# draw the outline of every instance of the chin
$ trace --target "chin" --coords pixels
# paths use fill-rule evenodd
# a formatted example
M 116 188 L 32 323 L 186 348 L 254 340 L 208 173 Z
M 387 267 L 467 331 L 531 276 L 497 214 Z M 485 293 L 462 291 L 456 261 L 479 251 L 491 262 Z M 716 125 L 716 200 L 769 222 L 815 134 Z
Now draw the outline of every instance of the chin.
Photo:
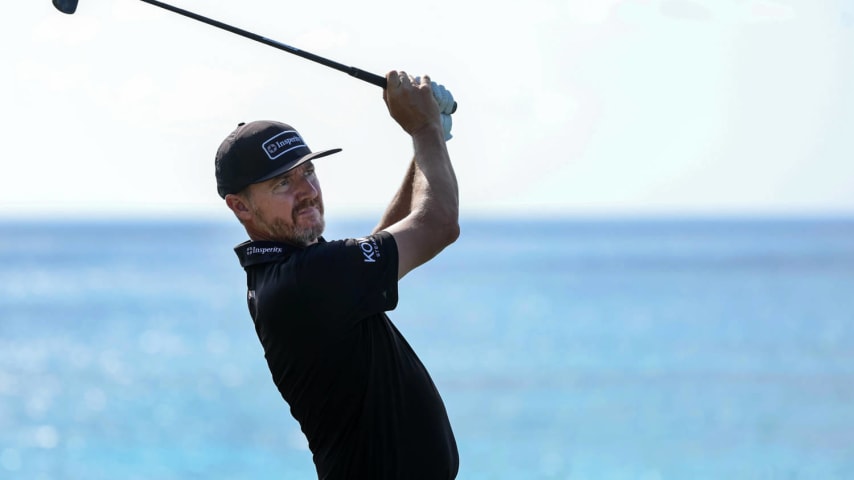
M 292 237 L 293 241 L 301 245 L 309 245 L 315 243 L 323 233 L 325 227 L 325 223 L 322 217 L 317 221 L 308 226 L 300 228 L 295 228 Z

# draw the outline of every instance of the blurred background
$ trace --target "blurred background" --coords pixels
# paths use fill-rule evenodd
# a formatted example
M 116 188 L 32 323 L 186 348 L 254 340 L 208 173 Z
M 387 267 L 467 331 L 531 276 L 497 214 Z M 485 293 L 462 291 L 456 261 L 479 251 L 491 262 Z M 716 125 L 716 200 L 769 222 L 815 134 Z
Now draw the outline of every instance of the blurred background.
M 854 4 L 841 0 L 634 0 L 465 3 L 333 2 L 306 4 L 181 0 L 178 6 L 376 74 L 396 69 L 428 74 L 452 91 L 459 104 L 449 147 L 460 183 L 463 235 L 455 246 L 402 282 L 400 307 L 390 315 L 429 368 L 447 404 L 461 452 L 460 479 L 853 478 L 854 470 L 854 207 Z M 273 385 L 245 305 L 245 278 L 231 249 L 246 236 L 214 191 L 213 156 L 219 143 L 241 120 L 274 119 L 294 124 L 314 150 L 341 146 L 345 152 L 317 163 L 326 203 L 328 238 L 362 236 L 370 230 L 404 175 L 411 142 L 389 118 L 377 87 L 280 51 L 133 0 L 84 0 L 73 17 L 61 14 L 46 0 L 19 5 L 0 20 L 6 74 L 1 77 L 3 162 L 0 177 L 0 478 L 312 478 L 315 472 L 303 437 Z

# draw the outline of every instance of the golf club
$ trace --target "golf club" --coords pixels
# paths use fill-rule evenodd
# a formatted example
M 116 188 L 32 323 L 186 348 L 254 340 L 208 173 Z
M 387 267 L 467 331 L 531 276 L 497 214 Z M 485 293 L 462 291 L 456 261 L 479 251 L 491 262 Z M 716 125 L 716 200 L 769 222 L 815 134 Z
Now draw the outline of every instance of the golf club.
M 387 85 L 386 78 L 351 66 L 342 64 L 294 47 L 218 21 L 194 13 L 156 0 L 139 0 L 144 2 L 219 28 L 276 48 L 326 66 L 349 74 L 354 77 L 385 89 Z M 79 0 L 52 0 L 54 6 L 61 12 L 67 14 L 73 14 L 76 10 Z M 450 113 L 456 112 L 457 105 L 455 101 Z

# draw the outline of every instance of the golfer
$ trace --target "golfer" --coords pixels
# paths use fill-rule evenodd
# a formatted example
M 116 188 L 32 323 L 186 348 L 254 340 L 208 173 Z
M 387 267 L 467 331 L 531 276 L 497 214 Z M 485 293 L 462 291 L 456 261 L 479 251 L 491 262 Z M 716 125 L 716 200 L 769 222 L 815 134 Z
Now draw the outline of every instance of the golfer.
M 445 143 L 450 134 L 449 119 L 444 118 L 429 77 L 415 78 L 400 70 L 387 73 L 388 86 L 382 94 L 391 116 L 412 139 L 414 155 L 402 184 L 372 233 L 363 237 L 332 241 L 324 240 L 324 204 L 313 161 L 341 149 L 312 152 L 294 128 L 280 122 L 260 121 L 242 124 L 223 141 L 216 155 L 217 191 L 244 227 L 250 239 L 234 248 L 247 276 L 248 306 L 274 382 L 306 436 L 319 479 L 455 479 L 459 463 L 456 443 L 443 401 L 424 365 L 385 313 L 398 304 L 398 280 L 455 241 L 459 235 L 457 182 Z

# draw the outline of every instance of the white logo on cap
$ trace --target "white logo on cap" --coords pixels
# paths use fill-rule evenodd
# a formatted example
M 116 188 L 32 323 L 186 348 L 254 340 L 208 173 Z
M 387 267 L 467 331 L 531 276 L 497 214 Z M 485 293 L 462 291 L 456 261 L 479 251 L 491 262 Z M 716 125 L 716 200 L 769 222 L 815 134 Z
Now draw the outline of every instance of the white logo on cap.
M 280 133 L 269 139 L 262 144 L 263 149 L 270 160 L 274 160 L 291 151 L 300 148 L 307 148 L 303 140 L 295 130 L 287 130 Z

